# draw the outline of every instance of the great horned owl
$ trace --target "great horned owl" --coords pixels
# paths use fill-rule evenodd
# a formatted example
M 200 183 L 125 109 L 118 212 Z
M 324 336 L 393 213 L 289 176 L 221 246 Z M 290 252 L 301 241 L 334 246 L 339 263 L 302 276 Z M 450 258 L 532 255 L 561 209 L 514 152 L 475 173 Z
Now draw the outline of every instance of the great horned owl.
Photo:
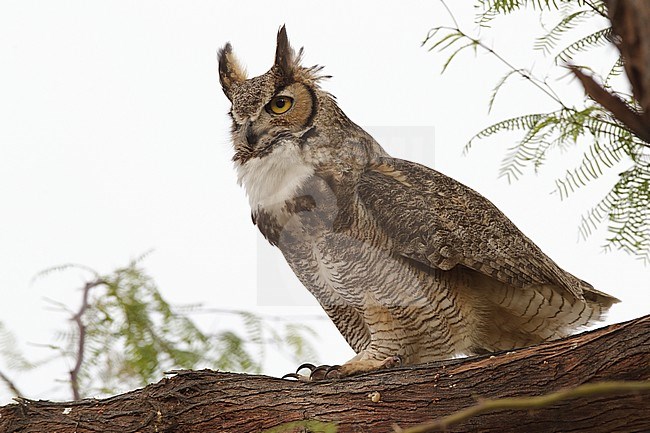
M 232 103 L 231 111 L 234 160 L 239 179 L 249 198 L 253 221 L 269 242 L 279 248 L 297 277 L 316 298 L 357 355 L 335 370 L 341 376 L 388 367 L 397 363 L 412 364 L 452 357 L 511 349 L 561 337 L 599 318 L 617 300 L 560 268 L 488 200 L 470 188 L 430 168 L 390 156 L 371 136 L 345 116 L 331 95 L 320 89 L 321 67 L 302 67 L 301 50 L 296 54 L 289 43 L 284 25 L 278 33 L 274 66 L 263 75 L 248 79 L 228 43 L 219 52 L 219 74 L 224 93 Z

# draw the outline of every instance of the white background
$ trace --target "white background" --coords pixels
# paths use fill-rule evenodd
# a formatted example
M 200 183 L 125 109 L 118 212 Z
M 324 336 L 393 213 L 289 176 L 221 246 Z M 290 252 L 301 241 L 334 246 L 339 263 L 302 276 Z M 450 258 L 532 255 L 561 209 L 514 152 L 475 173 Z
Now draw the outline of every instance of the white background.
M 530 174 L 511 186 L 497 176 L 501 158 L 519 135 L 501 134 L 497 139 L 478 143 L 466 157 L 461 154 L 464 143 L 481 128 L 512 115 L 555 109 L 554 102 L 527 83 L 517 79 L 504 88 L 490 117 L 486 106 L 492 88 L 507 69 L 484 52 L 461 54 L 442 77 L 439 72 L 447 55 L 429 51 L 419 45 L 431 27 L 452 24 L 445 10 L 438 2 L 316 2 L 118 1 L 1 1 L 0 10 L 0 321 L 17 336 L 19 348 L 35 359 L 49 354 L 33 344 L 52 342 L 56 332 L 67 325 L 63 314 L 48 309 L 44 296 L 76 306 L 84 275 L 73 271 L 29 283 L 38 270 L 73 261 L 106 273 L 153 247 L 155 251 L 143 263 L 170 303 L 198 303 L 217 308 L 238 308 L 283 315 L 321 314 L 316 305 L 261 307 L 257 270 L 268 265 L 288 272 L 278 252 L 263 243 L 251 222 L 245 192 L 237 185 L 228 140 L 228 102 L 218 85 L 216 50 L 229 40 L 251 76 L 265 72 L 272 65 L 277 28 L 285 22 L 294 47 L 306 46 L 305 65 L 322 64 L 335 77 L 323 84 L 353 121 L 370 130 L 391 127 L 429 127 L 436 131 L 429 144 L 435 147 L 435 168 L 485 194 L 562 267 L 624 301 L 612 309 L 608 323 L 630 319 L 649 313 L 648 267 L 622 252 L 602 253 L 605 234 L 602 230 L 586 241 L 578 241 L 579 216 L 608 191 L 623 166 L 562 202 L 553 194 L 553 179 L 579 160 L 576 152 L 555 153 L 538 175 Z M 516 67 L 534 67 L 542 76 L 549 70 L 539 52 L 532 52 L 532 37 L 540 32 L 537 12 L 496 21 L 494 29 L 480 31 L 486 42 L 497 47 Z M 11 375 L 29 398 L 69 398 L 68 390 L 55 382 L 66 378 L 67 364 L 57 362 L 39 371 Z M 329 321 L 308 322 L 319 330 L 318 346 L 323 363 L 341 363 L 353 354 Z M 470 2 L 450 2 L 463 28 L 478 35 Z M 294 369 L 294 362 L 274 354 L 265 363 L 265 373 L 278 375 Z M 557 85 L 569 101 L 583 97 L 578 83 L 565 78 Z M 229 315 L 200 319 L 207 332 L 230 327 Z M 377 136 L 391 154 L 417 160 L 417 155 Z M 288 276 L 289 290 L 305 299 L 304 289 Z M 0 404 L 10 401 L 11 394 L 0 384 Z M 612 53 L 602 51 L 602 65 L 612 64 Z

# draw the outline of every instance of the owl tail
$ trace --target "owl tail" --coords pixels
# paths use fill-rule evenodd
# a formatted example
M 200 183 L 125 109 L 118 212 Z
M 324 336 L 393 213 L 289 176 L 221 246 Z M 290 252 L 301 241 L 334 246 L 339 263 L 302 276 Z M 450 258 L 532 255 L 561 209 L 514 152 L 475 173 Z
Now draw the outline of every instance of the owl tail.
M 619 300 L 592 288 L 585 283 L 584 296 L 579 298 L 554 285 L 532 285 L 521 289 L 509 286 L 491 287 L 482 293 L 488 296 L 484 301 L 484 315 L 483 325 L 476 343 L 476 352 L 507 350 L 565 337 L 578 330 L 603 319 L 610 306 Z

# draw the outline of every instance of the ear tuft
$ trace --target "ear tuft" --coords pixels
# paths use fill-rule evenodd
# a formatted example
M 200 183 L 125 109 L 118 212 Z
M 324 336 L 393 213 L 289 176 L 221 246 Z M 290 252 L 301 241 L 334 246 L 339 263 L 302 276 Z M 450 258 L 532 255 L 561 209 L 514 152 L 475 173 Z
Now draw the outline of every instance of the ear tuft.
M 231 44 L 227 43 L 223 48 L 218 51 L 219 75 L 221 85 L 224 92 L 229 99 L 231 99 L 233 85 L 244 81 L 247 79 L 245 70 L 241 65 L 233 53 Z
M 278 30 L 277 43 L 274 67 L 286 81 L 299 81 L 316 85 L 318 81 L 330 77 L 319 74 L 323 68 L 321 66 L 303 67 L 301 63 L 303 55 L 303 48 L 299 49 L 297 54 L 291 46 L 288 39 L 285 24 Z
M 289 43 L 285 25 L 282 25 L 277 35 L 277 43 L 275 59 L 275 65 L 279 68 L 283 75 L 288 76 L 286 77 L 292 76 L 295 69 L 298 65 L 299 57 L 296 57 L 295 52 Z

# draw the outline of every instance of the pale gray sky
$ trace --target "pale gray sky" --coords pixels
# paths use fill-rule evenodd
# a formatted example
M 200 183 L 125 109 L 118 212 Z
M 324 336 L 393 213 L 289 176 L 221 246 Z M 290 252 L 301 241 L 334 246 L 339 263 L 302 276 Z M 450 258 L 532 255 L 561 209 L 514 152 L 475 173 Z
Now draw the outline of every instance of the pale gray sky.
M 438 1 L 286 2 L 144 1 L 3 1 L 0 5 L 0 289 L 0 321 L 18 337 L 21 349 L 39 358 L 48 352 L 27 343 L 47 343 L 66 322 L 60 313 L 48 311 L 44 296 L 76 306 L 83 275 L 73 272 L 29 283 L 38 270 L 72 261 L 106 272 L 153 247 L 156 251 L 143 263 L 172 303 L 202 303 L 209 307 L 238 308 L 289 315 L 320 312 L 303 290 L 291 277 L 278 252 L 259 240 L 257 229 L 251 224 L 247 199 L 236 181 L 228 138 L 228 101 L 221 92 L 216 71 L 216 50 L 229 40 L 251 76 L 261 74 L 271 66 L 277 29 L 284 22 L 294 47 L 305 46 L 305 64 L 322 64 L 333 78 L 324 83 L 351 119 L 370 130 L 389 152 L 412 160 L 429 155 L 390 137 L 417 126 L 432 132 L 428 145 L 435 148 L 435 168 L 473 187 L 495 202 L 518 226 L 564 268 L 624 301 L 613 308 L 608 322 L 630 319 L 649 313 L 648 268 L 624 253 L 602 254 L 603 231 L 586 241 L 578 241 L 578 217 L 611 187 L 616 172 L 562 202 L 551 194 L 554 179 L 579 158 L 571 152 L 557 154 L 537 176 L 531 175 L 511 186 L 497 177 L 501 157 L 518 135 L 504 135 L 477 145 L 465 158 L 461 147 L 478 129 L 509 116 L 554 108 L 551 101 L 528 84 L 517 80 L 503 90 L 490 117 L 486 112 L 490 91 L 506 69 L 487 54 L 461 54 L 442 77 L 439 73 L 446 55 L 428 52 L 419 45 L 432 26 L 452 24 Z M 487 42 L 495 44 L 518 67 L 535 67 L 543 74 L 549 67 L 530 49 L 538 16 L 530 14 L 497 21 L 494 31 L 482 31 Z M 67 390 L 52 381 L 66 378 L 67 365 L 56 363 L 44 370 L 16 375 L 16 381 L 32 398 L 68 398 Z M 257 273 L 278 265 L 299 302 L 278 301 L 274 307 L 259 305 L 258 299 L 269 299 L 268 287 L 258 284 Z M 319 328 L 321 361 L 340 364 L 352 354 L 332 325 L 323 321 L 312 324 Z M 471 2 L 450 2 L 464 28 L 474 32 Z M 267 361 L 266 373 L 277 375 L 294 369 L 294 363 L 276 354 Z M 573 98 L 582 95 L 578 83 L 565 79 L 557 86 Z M 207 330 L 228 327 L 223 318 L 202 319 Z M 8 401 L 11 395 L 0 385 L 0 404 Z

